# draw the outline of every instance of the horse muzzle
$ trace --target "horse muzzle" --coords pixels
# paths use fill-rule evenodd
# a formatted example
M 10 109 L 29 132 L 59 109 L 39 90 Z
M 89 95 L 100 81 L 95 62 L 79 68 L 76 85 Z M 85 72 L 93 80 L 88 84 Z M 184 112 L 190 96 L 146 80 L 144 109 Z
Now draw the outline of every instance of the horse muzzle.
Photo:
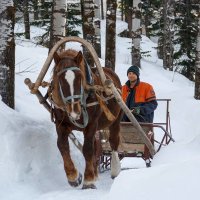
M 69 117 L 73 120 L 79 120 L 81 115 L 81 109 L 80 102 L 78 101 L 76 102 L 75 102 L 67 104 L 66 109 Z
M 74 120 L 75 120 L 75 121 L 80 119 L 81 113 L 70 112 L 69 115 L 70 118 Z

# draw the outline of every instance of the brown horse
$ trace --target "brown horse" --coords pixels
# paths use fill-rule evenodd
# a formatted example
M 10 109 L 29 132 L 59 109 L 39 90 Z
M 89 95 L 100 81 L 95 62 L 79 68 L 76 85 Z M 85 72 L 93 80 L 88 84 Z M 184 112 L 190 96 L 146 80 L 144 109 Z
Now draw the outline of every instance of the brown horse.
M 56 128 L 58 136 L 57 144 L 64 161 L 64 167 L 69 184 L 74 187 L 80 185 L 82 181 L 82 176 L 76 169 L 70 156 L 68 137 L 72 130 L 78 130 L 83 132 L 84 136 L 83 153 L 86 163 L 84 175 L 83 189 L 90 188 L 96 188 L 95 183 L 97 176 L 97 166 L 95 162 L 95 146 L 94 144 L 96 131 L 109 127 L 110 133 L 110 137 L 109 139 L 112 150 L 112 159 L 111 176 L 116 177 L 120 171 L 120 163 L 117 152 L 119 141 L 119 137 L 120 123 L 122 112 L 119 106 L 114 98 L 108 99 L 105 105 L 112 113 L 115 118 L 111 122 L 106 116 L 98 102 L 97 96 L 94 90 L 89 90 L 85 87 L 86 85 L 85 63 L 81 52 L 78 52 L 74 50 L 67 50 L 59 54 L 54 54 L 55 67 L 54 67 L 52 80 L 52 98 L 55 106 L 54 111 Z M 107 68 L 103 68 L 104 72 L 107 78 L 111 79 L 117 88 L 121 89 L 121 84 L 117 75 L 111 70 Z M 92 74 L 94 85 L 102 85 L 98 74 L 94 68 Z M 106 96 L 105 92 L 102 92 L 102 95 Z

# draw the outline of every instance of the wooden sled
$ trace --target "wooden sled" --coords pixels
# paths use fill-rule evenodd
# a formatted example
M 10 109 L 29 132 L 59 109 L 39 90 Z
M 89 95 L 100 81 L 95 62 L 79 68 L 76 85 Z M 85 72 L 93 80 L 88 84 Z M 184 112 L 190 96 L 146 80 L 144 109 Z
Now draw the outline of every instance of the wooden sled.
M 150 153 L 149 150 L 142 139 L 138 134 L 137 131 L 131 122 L 120 122 L 120 145 L 118 149 L 119 157 L 121 160 L 125 157 L 138 157 L 143 158 L 145 162 L 147 167 L 151 167 L 151 161 L 153 158 Z M 170 143 L 170 141 L 174 141 L 171 134 L 170 122 L 169 109 L 169 103 L 170 99 L 158 99 L 158 101 L 167 101 L 166 118 L 166 122 L 162 123 L 140 123 L 140 125 L 143 129 L 146 135 L 151 142 L 154 148 L 156 153 L 161 149 L 161 147 Z M 98 147 L 97 149 L 98 154 L 97 155 L 98 159 L 99 171 L 102 172 L 106 170 L 110 169 L 111 157 L 111 148 L 109 142 L 109 130 L 100 130 L 97 134 L 96 141 Z M 162 135 L 161 136 L 158 142 L 155 137 L 155 132 L 159 128 Z

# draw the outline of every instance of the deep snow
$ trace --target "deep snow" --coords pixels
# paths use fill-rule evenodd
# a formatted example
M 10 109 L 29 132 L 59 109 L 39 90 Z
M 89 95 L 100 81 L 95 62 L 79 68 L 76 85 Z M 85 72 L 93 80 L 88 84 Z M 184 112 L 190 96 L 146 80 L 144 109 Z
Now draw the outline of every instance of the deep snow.
M 142 38 L 142 50 L 146 51 L 150 50 L 150 57 L 142 57 L 141 80 L 151 83 L 154 87 L 157 98 L 171 98 L 170 108 L 172 131 L 173 136 L 176 142 L 162 148 L 160 152 L 156 154 L 153 160 L 151 168 L 146 168 L 142 159 L 126 159 L 121 162 L 123 167 L 132 167 L 137 169 L 126 170 L 121 172 L 119 176 L 114 180 L 110 179 L 109 171 L 100 174 L 97 183 L 98 190 L 81 190 L 81 186 L 77 188 L 70 188 L 65 177 L 62 160 L 56 144 L 56 133 L 54 125 L 50 120 L 49 114 L 39 103 L 36 97 L 30 93 L 27 87 L 24 83 L 24 78 L 29 77 L 34 82 L 47 56 L 48 51 L 45 47 L 37 46 L 30 41 L 17 39 L 16 54 L 16 110 L 12 110 L 0 101 L 0 150 L 1 154 L 0 159 L 0 200 L 6 200 L 37 199 L 41 200 L 64 199 L 88 200 L 109 199 L 121 200 L 123 199 L 148 200 L 169 199 L 174 200 L 178 199 L 185 200 L 191 199 L 195 200 L 199 199 L 198 182 L 200 178 L 200 125 L 199 121 L 200 111 L 200 102 L 194 99 L 194 84 L 179 74 L 167 71 L 162 68 L 162 62 L 157 58 L 155 47 L 157 45 L 144 36 Z M 117 46 L 116 71 L 120 78 L 123 85 L 127 79 L 126 71 L 132 61 L 129 53 L 130 39 L 117 37 Z M 77 149 L 71 143 L 71 152 L 77 167 L 82 173 L 84 169 L 84 162 L 83 157 Z M 160 122 L 165 120 L 165 106 L 160 103 L 155 115 L 155 122 Z M 105 21 L 102 21 L 102 54 L 104 58 L 105 40 L 104 33 Z M 126 28 L 126 24 L 122 22 L 118 21 L 117 28 L 118 33 Z M 76 43 L 66 45 L 75 49 L 80 49 L 80 45 Z M 40 29 L 33 28 L 32 33 L 34 36 L 40 32 Z M 82 141 L 83 139 L 82 134 L 77 132 L 76 135 Z M 50 76 L 51 70 L 49 70 L 48 74 L 44 79 L 48 81 Z M 21 72 L 29 67 L 28 72 Z M 15 28 L 21 29 L 21 24 Z

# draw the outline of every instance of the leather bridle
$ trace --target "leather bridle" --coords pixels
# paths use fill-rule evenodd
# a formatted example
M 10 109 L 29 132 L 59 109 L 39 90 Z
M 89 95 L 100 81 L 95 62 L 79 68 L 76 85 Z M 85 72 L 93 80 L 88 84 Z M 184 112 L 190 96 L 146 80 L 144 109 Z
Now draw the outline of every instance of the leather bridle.
M 73 95 L 66 97 L 64 96 L 63 91 L 61 86 L 60 81 L 58 81 L 60 93 L 62 100 L 65 106 L 65 107 L 70 104 L 72 104 L 72 102 L 69 101 L 73 99 L 78 99 L 78 101 L 73 102 L 73 104 L 75 104 L 80 103 L 81 107 L 81 112 L 83 116 L 83 123 L 81 124 L 79 123 L 69 115 L 69 112 L 65 109 L 71 122 L 76 126 L 80 128 L 85 128 L 87 126 L 88 122 L 88 114 L 86 108 L 86 101 L 87 95 L 84 91 L 83 85 L 81 83 L 81 90 L 79 95 Z M 79 67 L 75 66 L 71 66 L 63 69 L 57 73 L 57 75 L 58 77 L 65 72 L 69 70 L 76 71 L 81 71 Z

